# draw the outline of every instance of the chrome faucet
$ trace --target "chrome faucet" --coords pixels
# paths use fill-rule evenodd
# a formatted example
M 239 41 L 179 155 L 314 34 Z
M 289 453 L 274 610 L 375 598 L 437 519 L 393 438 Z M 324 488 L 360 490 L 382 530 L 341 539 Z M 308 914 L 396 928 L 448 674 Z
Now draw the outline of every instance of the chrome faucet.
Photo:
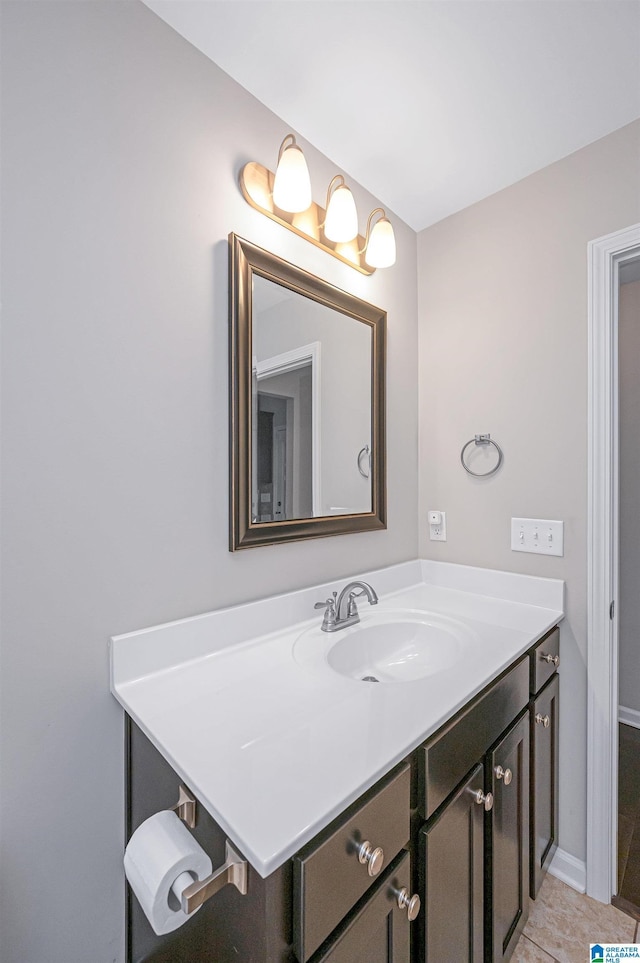
M 360 622 L 360 618 L 355 600 L 365 594 L 371 606 L 378 603 L 378 597 L 375 591 L 368 583 L 361 581 L 352 581 L 346 585 L 339 595 L 334 590 L 332 597 L 323 602 L 315 603 L 314 608 L 318 609 L 325 608 L 321 629 L 326 632 L 332 632 Z

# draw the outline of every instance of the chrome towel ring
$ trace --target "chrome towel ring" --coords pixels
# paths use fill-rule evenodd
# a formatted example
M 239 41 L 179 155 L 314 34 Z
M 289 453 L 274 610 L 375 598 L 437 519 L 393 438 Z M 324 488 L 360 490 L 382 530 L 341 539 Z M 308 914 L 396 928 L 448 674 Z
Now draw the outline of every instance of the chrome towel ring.
M 500 467 L 503 461 L 503 453 L 501 448 L 495 441 L 491 439 L 490 434 L 476 434 L 474 438 L 468 441 L 462 448 L 460 458 L 464 469 L 471 475 L 475 477 L 487 477 L 495 473 Z M 481 446 L 493 446 L 496 450 L 498 454 L 498 460 L 495 466 L 488 471 L 484 472 L 475 472 L 465 463 L 465 454 L 470 445 Z

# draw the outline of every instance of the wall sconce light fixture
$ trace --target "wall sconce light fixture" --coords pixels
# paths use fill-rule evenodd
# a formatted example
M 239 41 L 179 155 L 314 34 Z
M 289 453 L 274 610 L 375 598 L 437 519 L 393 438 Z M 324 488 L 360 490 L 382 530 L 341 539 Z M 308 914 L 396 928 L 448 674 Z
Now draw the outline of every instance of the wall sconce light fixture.
M 298 213 L 307 210 L 311 204 L 312 198 L 310 179 L 308 168 L 302 150 L 297 144 L 293 134 L 288 134 L 280 146 L 273 187 L 273 201 L 276 206 L 289 213 Z
M 346 185 L 343 175 L 337 174 L 331 181 L 327 190 L 326 217 L 324 225 L 324 234 L 327 239 L 334 242 L 350 242 L 358 236 L 358 225 L 356 205 L 351 191 Z
M 362 273 L 370 275 L 377 269 L 395 264 L 396 254 L 395 238 L 392 225 L 382 208 L 376 208 L 369 216 L 365 238 L 358 234 L 358 220 L 354 198 L 342 175 L 338 174 L 330 182 L 327 192 L 325 211 L 313 201 L 308 168 L 302 151 L 292 134 L 288 134 L 280 146 L 275 174 L 256 162 L 247 163 L 240 173 L 239 182 L 244 199 L 254 208 Z M 382 215 L 372 226 L 372 220 L 377 213 Z
M 368 266 L 375 268 L 383 268 L 393 265 L 396 259 L 396 248 L 395 237 L 392 225 L 382 208 L 376 208 L 369 216 L 365 243 L 362 253 Z M 372 220 L 379 212 L 383 216 L 372 226 Z

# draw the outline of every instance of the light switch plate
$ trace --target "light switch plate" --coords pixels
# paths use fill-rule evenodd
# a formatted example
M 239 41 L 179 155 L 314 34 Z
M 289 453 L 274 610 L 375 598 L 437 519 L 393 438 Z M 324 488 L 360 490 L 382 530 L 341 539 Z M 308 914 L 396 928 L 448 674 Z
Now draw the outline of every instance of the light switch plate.
M 511 550 L 517 551 L 548 555 L 563 556 L 564 541 L 563 528 L 563 521 L 525 518 L 511 518 Z

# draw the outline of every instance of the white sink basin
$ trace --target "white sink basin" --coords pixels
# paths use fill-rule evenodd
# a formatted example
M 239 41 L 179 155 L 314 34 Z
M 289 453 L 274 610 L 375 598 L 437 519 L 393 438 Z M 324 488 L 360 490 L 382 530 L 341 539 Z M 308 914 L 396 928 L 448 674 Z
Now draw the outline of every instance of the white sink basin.
M 354 680 L 372 683 L 393 683 L 410 682 L 440 673 L 452 668 L 463 659 L 474 636 L 467 626 L 442 616 L 413 611 L 398 611 L 367 615 L 360 624 L 332 633 L 322 633 L 319 627 L 304 632 L 294 644 L 294 654 L 298 661 L 307 664 L 318 664 L 323 662 L 336 672 Z
M 414 619 L 405 621 L 383 622 L 355 628 L 349 636 L 336 640 L 327 655 L 327 662 L 337 672 L 355 679 L 373 682 L 396 682 L 409 681 L 438 673 L 453 666 L 460 657 L 461 643 L 450 628 L 420 620 Z

